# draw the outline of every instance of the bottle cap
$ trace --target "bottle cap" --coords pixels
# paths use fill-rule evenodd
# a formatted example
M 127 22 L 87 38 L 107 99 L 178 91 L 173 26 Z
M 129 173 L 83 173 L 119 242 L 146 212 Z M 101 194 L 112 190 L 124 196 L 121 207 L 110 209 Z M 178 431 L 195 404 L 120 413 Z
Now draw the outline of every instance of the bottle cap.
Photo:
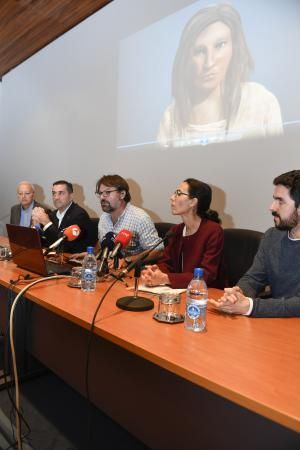
M 90 246 L 88 246 L 87 249 L 87 253 L 89 254 L 93 254 L 94 252 L 94 247 Z
M 201 268 L 194 268 L 194 278 L 199 278 L 203 277 L 204 273 L 204 270 Z

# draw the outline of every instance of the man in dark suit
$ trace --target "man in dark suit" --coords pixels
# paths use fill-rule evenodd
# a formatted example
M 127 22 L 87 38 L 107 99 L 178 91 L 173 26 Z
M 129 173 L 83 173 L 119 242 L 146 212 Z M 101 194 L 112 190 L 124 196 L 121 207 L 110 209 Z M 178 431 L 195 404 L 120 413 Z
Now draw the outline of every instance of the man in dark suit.
M 64 180 L 60 180 L 53 183 L 52 192 L 53 204 L 57 209 L 47 214 L 43 208 L 39 207 L 34 208 L 32 213 L 33 225 L 40 224 L 42 228 L 42 233 L 43 245 L 47 247 L 62 236 L 62 231 L 69 226 L 74 225 L 78 225 L 81 231 L 79 237 L 73 241 L 63 241 L 63 251 L 69 253 L 77 253 L 86 251 L 87 246 L 92 246 L 96 243 L 93 236 L 92 225 L 91 221 L 86 211 L 73 201 L 73 185 L 69 182 Z
M 19 203 L 15 205 L 11 208 L 10 220 L 10 224 L 17 225 L 27 226 L 27 227 L 31 226 L 31 216 L 33 208 L 41 205 L 34 200 L 34 196 L 35 192 L 34 186 L 28 181 L 21 181 L 17 187 L 17 196 Z

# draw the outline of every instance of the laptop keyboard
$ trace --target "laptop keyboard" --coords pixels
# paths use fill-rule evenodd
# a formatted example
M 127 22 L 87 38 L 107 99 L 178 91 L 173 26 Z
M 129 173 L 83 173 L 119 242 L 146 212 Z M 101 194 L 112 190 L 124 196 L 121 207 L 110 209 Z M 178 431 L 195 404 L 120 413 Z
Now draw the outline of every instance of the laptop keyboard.
M 46 266 L 48 274 L 48 275 L 59 274 L 70 274 L 72 266 L 71 266 L 67 264 L 61 264 L 50 261 L 46 261 Z

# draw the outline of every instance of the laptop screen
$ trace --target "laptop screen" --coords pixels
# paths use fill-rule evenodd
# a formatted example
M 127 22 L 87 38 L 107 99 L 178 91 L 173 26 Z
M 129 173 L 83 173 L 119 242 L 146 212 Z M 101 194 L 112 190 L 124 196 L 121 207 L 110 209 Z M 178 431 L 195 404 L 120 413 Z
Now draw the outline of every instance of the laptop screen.
M 45 276 L 48 274 L 42 248 L 39 234 L 37 230 L 33 228 L 7 224 L 7 231 L 11 249 L 13 262 L 20 267 L 35 273 Z

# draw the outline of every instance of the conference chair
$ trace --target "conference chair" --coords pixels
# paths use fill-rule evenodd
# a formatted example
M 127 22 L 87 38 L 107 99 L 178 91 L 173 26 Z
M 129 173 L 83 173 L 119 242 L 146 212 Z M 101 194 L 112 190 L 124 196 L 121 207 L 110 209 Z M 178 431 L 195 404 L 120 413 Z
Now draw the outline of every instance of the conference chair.
M 154 224 L 157 231 L 159 237 L 162 238 L 163 238 L 170 229 L 175 225 L 174 223 L 164 222 L 155 222 Z M 165 245 L 167 244 L 167 240 L 166 238 Z
M 91 230 L 93 242 L 93 245 L 97 245 L 96 244 L 98 240 L 98 226 L 99 218 L 90 218 L 91 222 Z
M 174 223 L 164 222 L 155 222 L 154 224 L 158 234 L 159 238 L 164 238 L 164 237 L 169 230 L 175 225 Z M 147 258 L 147 264 L 156 264 L 162 258 L 153 257 L 149 256 L 151 257 Z M 167 238 L 164 242 L 165 247 L 166 246 L 168 241 L 168 239 Z
M 251 266 L 255 255 L 256 254 L 261 240 L 263 236 L 262 232 L 246 229 L 240 229 L 224 229 L 224 272 L 227 286 L 234 286 L 238 281 Z

